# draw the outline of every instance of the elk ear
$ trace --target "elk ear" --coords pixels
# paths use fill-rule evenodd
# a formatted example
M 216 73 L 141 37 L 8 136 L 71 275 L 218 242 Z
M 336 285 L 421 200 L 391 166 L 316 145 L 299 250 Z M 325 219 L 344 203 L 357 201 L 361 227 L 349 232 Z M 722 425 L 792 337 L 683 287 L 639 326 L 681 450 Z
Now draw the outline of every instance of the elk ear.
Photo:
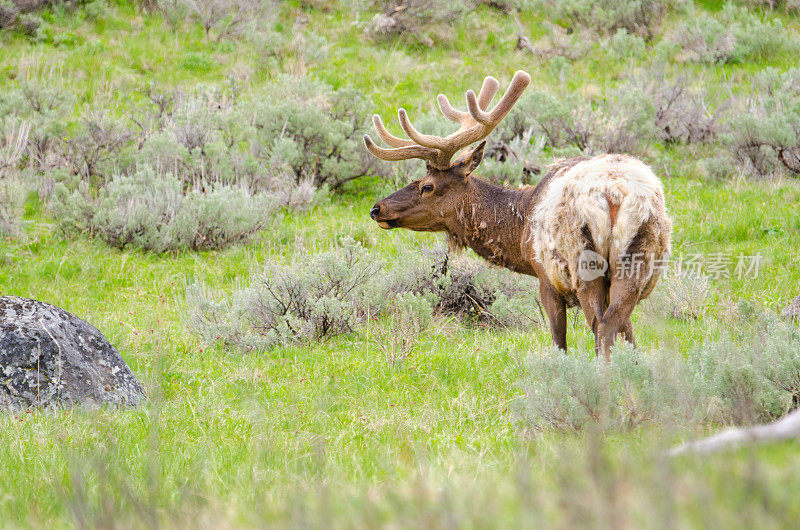
M 482 160 L 483 156 L 483 152 L 486 142 L 482 141 L 481 143 L 456 161 L 452 168 L 455 173 L 463 177 L 465 177 L 472 173 L 478 166 Z

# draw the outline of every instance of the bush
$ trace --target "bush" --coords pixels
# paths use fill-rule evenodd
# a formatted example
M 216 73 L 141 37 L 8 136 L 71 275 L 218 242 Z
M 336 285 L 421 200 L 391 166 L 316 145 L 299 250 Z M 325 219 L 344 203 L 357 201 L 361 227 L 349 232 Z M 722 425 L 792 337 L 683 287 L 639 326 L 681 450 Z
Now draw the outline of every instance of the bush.
M 159 12 L 174 26 L 187 19 L 199 22 L 202 26 L 207 38 L 213 38 L 217 42 L 225 38 L 240 36 L 248 26 L 265 25 L 276 17 L 280 4 L 271 0 L 140 0 L 141 8 L 148 12 Z
M 369 174 L 379 174 L 382 167 L 377 160 L 364 149 L 362 137 L 366 130 L 366 119 L 371 105 L 367 99 L 357 91 L 349 89 L 334 90 L 324 84 L 301 78 L 284 77 L 277 84 L 270 87 L 267 92 L 254 106 L 253 122 L 259 139 L 262 157 L 273 167 L 286 167 L 293 173 L 297 182 L 310 179 L 318 186 L 327 186 L 334 190 L 340 190 L 344 184 Z
M 692 143 L 709 142 L 716 138 L 721 129 L 720 117 L 730 104 L 728 100 L 716 105 L 716 110 L 712 112 L 707 92 L 701 87 L 693 87 L 683 78 L 669 79 L 662 71 L 654 70 L 642 75 L 635 75 L 606 94 L 591 94 L 587 97 L 577 92 L 569 92 L 559 95 L 543 91 L 534 91 L 524 95 L 509 115 L 498 127 L 487 147 L 487 166 L 502 176 L 500 180 L 514 184 L 519 182 L 528 183 L 533 180 L 530 175 L 539 173 L 545 159 L 554 156 L 573 156 L 577 154 L 626 153 L 641 156 L 651 155 L 653 143 L 658 141 Z M 518 162 L 504 170 L 493 166 L 492 160 Z M 512 153 L 523 153 L 522 157 L 508 157 Z M 520 172 L 524 175 L 515 179 L 510 177 Z
M 389 309 L 391 316 L 391 324 L 389 328 L 379 330 L 375 338 L 376 345 L 384 352 L 388 365 L 396 370 L 404 368 L 406 361 L 412 354 L 419 337 L 429 326 L 432 320 L 433 309 L 426 297 L 410 293 L 401 293 L 391 301 Z
M 62 156 L 73 174 L 87 178 L 107 176 L 119 166 L 121 153 L 133 138 L 133 134 L 121 120 L 115 118 L 104 112 L 87 112 L 81 122 L 77 132 L 63 140 Z
M 437 315 L 456 316 L 469 322 L 485 323 L 502 327 L 514 327 L 525 328 L 539 324 L 542 313 L 537 294 L 537 283 L 531 278 L 521 277 L 517 274 L 503 269 L 490 268 L 477 258 L 450 254 L 442 246 L 398 257 L 390 275 L 390 292 L 396 294 L 411 293 L 428 299 Z
M 485 157 L 482 165 L 481 176 L 497 184 L 512 187 L 537 183 L 548 158 L 544 152 L 547 138 L 543 135 L 534 136 L 532 126 L 518 135 L 508 134 L 511 129 L 504 129 L 506 134 L 499 134 L 490 139 L 485 150 Z
M 397 38 L 402 38 L 414 43 L 432 47 L 436 41 L 447 40 L 453 22 L 468 9 L 466 3 L 461 1 L 435 0 L 378 0 L 371 2 L 371 11 L 377 11 L 365 28 L 366 34 L 375 40 Z
M 29 36 L 35 36 L 43 21 L 36 13 L 45 9 L 56 7 L 71 9 L 82 8 L 85 16 L 90 19 L 96 19 L 106 14 L 109 7 L 105 0 L 0 0 L 0 29 L 16 29 L 21 30 Z
M 0 172 L 0 237 L 15 237 L 19 235 L 20 231 L 20 220 L 22 217 L 25 202 L 30 191 L 26 183 L 16 178 L 2 178 L 2 172 Z
M 649 40 L 657 34 L 661 23 L 668 9 L 679 3 L 674 0 L 541 0 L 541 6 L 546 10 L 548 18 L 554 18 L 568 21 L 570 25 L 585 28 L 601 34 L 613 34 L 623 28 L 628 34 L 634 34 Z
M 19 11 L 16 5 L 9 0 L 0 0 L 0 29 L 15 27 L 19 16 Z
M 287 176 L 291 175 L 292 187 L 310 181 L 315 187 L 327 186 L 337 191 L 347 182 L 378 171 L 379 166 L 363 147 L 360 137 L 364 134 L 368 103 L 358 92 L 345 89 L 336 91 L 324 84 L 301 78 L 285 77 L 262 93 L 253 93 L 247 100 L 233 89 L 199 91 L 193 96 L 174 95 L 166 99 L 171 103 L 159 103 L 165 96 L 158 96 L 148 104 L 152 109 L 148 124 L 139 125 L 145 133 L 138 160 L 173 171 L 188 183 L 201 178 L 208 181 L 241 184 L 253 189 L 274 191 L 287 185 Z
M 517 18 L 518 29 L 516 49 L 521 50 L 526 50 L 541 58 L 546 59 L 561 57 L 571 61 L 577 60 L 585 56 L 591 47 L 592 39 L 583 32 L 577 32 L 569 31 L 545 20 L 546 34 L 533 45 L 524 33 L 524 28 Z
M 772 10 L 777 9 L 781 9 L 789 13 L 795 13 L 800 12 L 800 0 L 748 0 L 748 5 L 752 7 L 758 7 Z
M 754 78 L 751 95 L 738 101 L 736 111 L 728 122 L 723 139 L 733 158 L 743 168 L 744 172 L 756 178 L 765 178 L 783 174 L 800 175 L 800 70 L 793 68 L 783 74 L 771 68 L 758 73 Z
M 12 136 L 19 138 L 18 131 L 13 131 L 22 123 L 26 124 L 27 138 L 25 148 L 19 155 L 17 162 L 18 166 L 26 166 L 41 171 L 65 165 L 61 140 L 66 132 L 66 126 L 74 101 L 68 93 L 51 86 L 36 82 L 25 81 L 20 83 L 14 88 L 6 89 L 0 92 L 0 128 L 0 136 Z
M 245 188 L 216 184 L 204 189 L 192 189 L 184 193 L 182 181 L 170 174 L 159 174 L 148 168 L 130 174 L 113 177 L 98 198 L 85 191 L 68 192 L 62 184 L 56 191 L 55 211 L 61 231 L 66 234 L 87 233 L 98 236 L 109 245 L 122 249 L 128 246 L 159 252 L 181 250 L 221 249 L 237 243 L 246 242 L 258 231 L 266 226 L 276 208 L 275 198 L 264 193 L 250 194 Z
M 639 155 L 646 153 L 656 134 L 652 102 L 645 91 L 630 85 L 623 85 L 595 104 L 576 93 L 569 93 L 561 97 L 545 92 L 532 92 L 523 97 L 505 123 L 500 125 L 501 135 L 507 136 L 508 132 L 530 127 L 534 135 L 544 135 L 548 145 L 556 150 L 554 154 L 562 156 L 574 155 L 580 152 L 589 154 L 617 152 Z
M 523 428 L 538 431 L 549 429 L 579 431 L 596 424 L 603 429 L 629 429 L 648 424 L 659 424 L 690 428 L 710 424 L 738 424 L 772 420 L 786 413 L 796 400 L 800 386 L 798 371 L 800 364 L 800 336 L 797 328 L 771 319 L 766 320 L 748 328 L 746 339 L 735 340 L 729 337 L 720 341 L 707 341 L 684 355 L 666 350 L 640 351 L 625 343 L 616 344 L 609 363 L 598 362 L 592 354 L 567 355 L 561 350 L 534 352 L 527 357 L 528 372 L 522 383 L 521 419 Z
M 713 15 L 703 12 L 686 18 L 682 25 L 678 27 L 670 38 L 684 49 L 683 59 L 697 62 L 712 63 L 736 63 L 748 60 L 758 60 L 781 53 L 795 53 L 798 49 L 798 40 L 789 34 L 780 19 L 762 20 L 759 15 L 747 9 L 728 4 L 718 13 Z
M 719 131 L 719 113 L 727 108 L 728 102 L 722 103 L 714 113 L 710 109 L 706 91 L 690 87 L 685 77 L 669 80 L 659 74 L 654 74 L 647 88 L 647 93 L 651 95 L 655 110 L 655 125 L 660 140 L 666 142 L 700 143 L 714 140 Z
M 69 125 L 72 100 L 64 97 L 55 89 L 27 83 L 0 95 L 0 132 L 6 135 L 22 121 L 29 133 L 27 147 L 16 162 L 40 170 L 64 168 L 98 186 L 115 174 L 131 174 L 141 167 L 152 167 L 163 173 L 171 173 L 182 180 L 185 190 L 202 182 L 246 187 L 253 191 L 291 193 L 291 189 L 326 186 L 337 191 L 348 182 L 369 174 L 380 174 L 383 166 L 363 148 L 361 137 L 365 131 L 367 110 L 371 106 L 361 94 L 351 90 L 335 90 L 324 84 L 303 78 L 285 77 L 263 91 L 242 95 L 242 87 L 233 83 L 220 87 L 198 87 L 190 94 L 161 90 L 154 86 L 142 87 L 133 99 L 134 107 L 124 119 L 110 109 L 86 109 L 76 123 Z
M 30 130 L 30 124 L 27 122 L 19 122 L 13 119 L 7 119 L 2 121 L 3 125 L 0 129 L 0 131 L 5 130 L 5 134 L 0 135 L 0 176 L 2 176 L 4 170 L 14 169 L 18 168 L 19 163 L 23 156 L 27 147 Z
M 666 274 L 662 278 L 650 299 L 646 302 L 653 313 L 660 315 L 665 315 L 678 320 L 687 320 L 700 318 L 705 312 L 709 296 L 711 282 L 707 276 L 677 267 L 674 267 Z
M 639 59 L 644 56 L 646 48 L 645 41 L 637 35 L 629 34 L 626 29 L 620 28 L 607 42 L 607 46 L 615 58 L 619 60 Z
M 362 324 L 377 315 L 385 306 L 385 291 L 382 287 L 383 278 L 376 276 L 383 268 L 383 262 L 372 257 L 358 243 L 346 239 L 340 247 L 318 254 L 299 254 L 290 263 L 268 262 L 261 271 L 254 275 L 250 287 L 234 294 L 232 298 L 218 303 L 201 284 L 187 287 L 188 324 L 208 343 L 234 347 L 243 351 L 263 351 L 280 344 L 287 344 L 307 340 L 318 340 L 355 330 Z
M 219 41 L 223 37 L 236 34 L 245 23 L 255 16 L 262 3 L 258 0 L 183 0 L 187 7 L 199 20 L 208 38 L 212 32 L 216 33 L 215 40 Z
M 503 327 L 527 328 L 541 324 L 543 317 L 533 279 L 526 281 L 513 273 L 489 268 L 474 258 L 451 258 L 443 248 L 401 254 L 394 259 L 390 269 L 382 259 L 371 254 L 354 241 L 346 239 L 341 246 L 318 254 L 300 253 L 290 261 L 268 261 L 261 270 L 253 272 L 250 287 L 233 293 L 228 298 L 211 292 L 203 285 L 190 286 L 187 290 L 190 326 L 209 344 L 218 344 L 244 351 L 264 351 L 277 345 L 307 340 L 319 340 L 343 333 L 356 331 L 371 318 L 390 313 L 394 330 L 416 330 L 419 334 L 427 327 L 433 315 L 455 316 L 467 322 Z M 401 362 L 414 347 L 415 337 L 403 336 L 382 341 L 391 362 Z

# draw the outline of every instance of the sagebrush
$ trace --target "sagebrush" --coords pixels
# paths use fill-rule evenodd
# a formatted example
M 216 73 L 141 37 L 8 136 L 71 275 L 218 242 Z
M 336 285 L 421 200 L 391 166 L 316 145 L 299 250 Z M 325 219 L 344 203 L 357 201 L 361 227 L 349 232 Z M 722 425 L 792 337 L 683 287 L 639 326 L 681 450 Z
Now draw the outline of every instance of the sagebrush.
M 533 351 L 527 357 L 528 373 L 522 382 L 521 427 L 535 431 L 551 429 L 578 431 L 594 425 L 603 429 L 630 429 L 641 425 L 652 424 L 692 429 L 704 425 L 748 424 L 778 418 L 795 406 L 800 395 L 800 327 L 777 320 L 775 315 L 767 314 L 761 318 L 737 320 L 732 331 L 720 340 L 709 339 L 685 353 L 666 349 L 640 350 L 625 344 L 616 345 L 609 363 L 598 362 L 593 353 L 583 352 L 567 354 L 559 350 Z

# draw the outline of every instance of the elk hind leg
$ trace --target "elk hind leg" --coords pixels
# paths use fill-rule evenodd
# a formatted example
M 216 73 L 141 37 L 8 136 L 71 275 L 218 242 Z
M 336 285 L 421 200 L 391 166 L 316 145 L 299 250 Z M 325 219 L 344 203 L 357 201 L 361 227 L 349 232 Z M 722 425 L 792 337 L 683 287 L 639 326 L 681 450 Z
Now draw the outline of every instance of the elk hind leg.
M 608 294 L 608 288 L 605 278 L 601 277 L 588 282 L 584 282 L 577 291 L 577 296 L 586 319 L 595 337 L 595 350 L 598 355 L 600 352 L 600 342 L 598 334 L 600 322 L 603 317 L 606 310 L 606 302 Z
M 600 348 L 606 360 L 610 360 L 610 350 L 618 334 L 622 333 L 629 342 L 634 342 L 633 329 L 630 317 L 639 300 L 639 282 L 637 278 L 622 278 L 616 277 L 612 279 L 609 294 L 609 305 L 599 323 L 598 330 L 598 338 L 600 342 Z

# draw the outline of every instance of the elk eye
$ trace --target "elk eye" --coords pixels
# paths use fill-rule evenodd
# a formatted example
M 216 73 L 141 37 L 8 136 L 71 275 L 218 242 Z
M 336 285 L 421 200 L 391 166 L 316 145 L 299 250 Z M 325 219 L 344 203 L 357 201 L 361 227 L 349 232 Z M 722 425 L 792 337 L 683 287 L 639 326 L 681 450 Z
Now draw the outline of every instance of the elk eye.
M 424 193 L 432 192 L 434 190 L 434 186 L 431 184 L 426 184 L 421 187 L 421 192 Z

